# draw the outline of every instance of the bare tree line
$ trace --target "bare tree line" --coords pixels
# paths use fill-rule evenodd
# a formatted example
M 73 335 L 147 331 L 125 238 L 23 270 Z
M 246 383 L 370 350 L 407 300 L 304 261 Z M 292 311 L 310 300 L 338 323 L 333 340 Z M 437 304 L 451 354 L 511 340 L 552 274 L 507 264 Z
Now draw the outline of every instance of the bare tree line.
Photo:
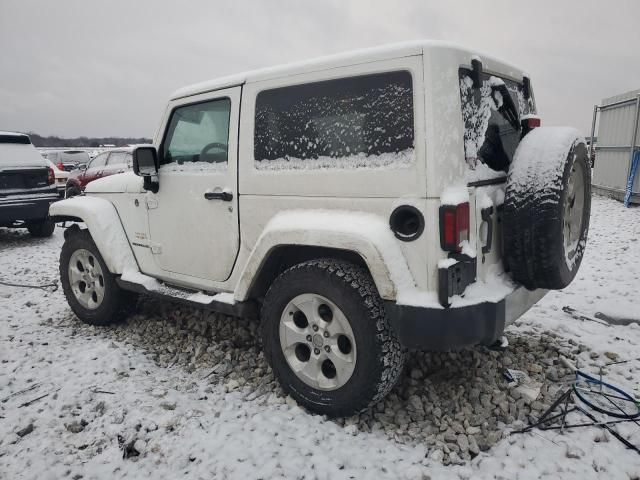
M 131 144 L 151 143 L 151 139 L 140 137 L 90 137 L 80 136 L 82 137 L 69 138 L 54 136 L 42 136 L 32 132 L 28 132 L 32 142 L 37 147 L 75 147 L 96 148 L 104 145 L 125 146 Z

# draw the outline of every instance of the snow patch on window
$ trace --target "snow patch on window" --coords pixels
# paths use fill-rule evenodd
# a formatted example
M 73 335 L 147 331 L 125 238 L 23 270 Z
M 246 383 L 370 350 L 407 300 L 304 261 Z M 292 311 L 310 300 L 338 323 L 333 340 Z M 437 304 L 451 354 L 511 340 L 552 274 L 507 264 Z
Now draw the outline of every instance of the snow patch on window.
M 474 100 L 475 91 L 471 77 L 465 75 L 460 80 L 460 89 L 462 100 L 462 109 L 463 121 L 465 126 L 464 137 L 465 155 L 470 168 L 473 169 L 479 164 L 478 159 L 478 152 L 485 140 L 485 137 L 492 111 L 497 109 L 498 107 L 491 95 L 492 89 L 490 82 L 485 81 L 480 89 L 480 94 L 479 103 Z
M 491 76 L 484 80 L 480 88 L 473 88 L 473 81 L 469 75 L 463 74 L 459 80 L 460 86 L 461 104 L 464 127 L 464 146 L 466 162 L 468 166 L 466 176 L 467 182 L 498 178 L 504 175 L 504 171 L 492 169 L 482 161 L 480 151 L 485 142 L 490 124 L 492 120 L 493 113 L 503 107 L 505 100 L 502 93 L 495 88 L 504 86 L 510 93 L 511 98 L 517 106 L 520 119 L 528 118 L 536 113 L 532 97 L 526 99 L 522 90 L 522 85 L 512 80 Z
M 196 162 L 186 162 L 181 164 L 174 162 L 162 165 L 159 170 L 161 172 L 174 172 L 181 173 L 179 172 L 192 173 L 201 171 L 212 172 L 218 171 L 222 172 L 227 170 L 227 162 L 212 162 L 198 161 Z
M 383 153 L 376 155 L 368 155 L 361 153 L 344 157 L 335 158 L 327 156 L 322 156 L 314 159 L 310 158 L 305 159 L 289 157 L 266 161 L 254 161 L 255 169 L 262 171 L 303 170 L 342 169 L 344 170 L 359 169 L 399 169 L 411 167 L 415 162 L 415 150 L 412 148 L 396 153 Z

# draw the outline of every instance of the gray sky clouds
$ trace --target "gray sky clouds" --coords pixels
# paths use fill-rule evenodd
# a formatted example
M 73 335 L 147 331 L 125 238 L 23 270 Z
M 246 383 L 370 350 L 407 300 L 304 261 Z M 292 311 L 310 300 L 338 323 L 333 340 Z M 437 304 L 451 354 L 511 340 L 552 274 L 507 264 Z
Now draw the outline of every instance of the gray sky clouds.
M 503 1 L 306 1 L 284 0 L 258 1 L 175 1 L 153 0 L 67 1 L 0 0 L 0 128 L 66 136 L 153 136 L 169 94 L 181 86 L 219 76 L 380 44 L 425 38 L 448 40 L 494 55 L 529 71 L 544 125 L 573 125 L 588 133 L 593 105 L 605 97 L 640 87 L 640 2 L 633 0 L 608 1 L 543 1 L 527 2 Z

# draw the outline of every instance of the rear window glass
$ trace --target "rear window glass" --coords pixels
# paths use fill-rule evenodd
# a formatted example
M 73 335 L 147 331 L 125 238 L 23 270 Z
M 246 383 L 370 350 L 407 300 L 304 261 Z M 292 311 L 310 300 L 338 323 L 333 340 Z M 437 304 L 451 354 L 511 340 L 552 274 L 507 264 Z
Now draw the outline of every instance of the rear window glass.
M 256 168 L 261 169 L 291 168 L 295 169 L 377 167 L 394 166 L 411 163 L 413 159 L 414 127 L 412 80 L 410 72 L 400 71 L 317 82 L 263 91 L 258 94 L 256 101 L 254 157 Z
M 14 134 L 0 134 L 0 143 L 27 144 L 31 144 L 30 138 L 26 135 Z
M 487 170 L 485 166 L 496 172 L 506 172 L 520 140 L 519 122 L 523 115 L 535 114 L 535 105 L 531 94 L 528 99 L 524 96 L 522 84 L 509 79 L 502 78 L 485 73 L 481 75 L 482 84 L 481 88 L 474 88 L 470 69 L 460 69 L 459 76 L 464 132 L 465 159 L 470 169 L 482 172 Z M 505 86 L 516 112 L 515 125 L 513 116 L 509 116 L 509 99 L 505 99 L 499 90 L 501 85 Z
M 69 162 L 87 163 L 90 159 L 88 153 L 83 151 L 66 151 L 62 153 L 62 162 Z

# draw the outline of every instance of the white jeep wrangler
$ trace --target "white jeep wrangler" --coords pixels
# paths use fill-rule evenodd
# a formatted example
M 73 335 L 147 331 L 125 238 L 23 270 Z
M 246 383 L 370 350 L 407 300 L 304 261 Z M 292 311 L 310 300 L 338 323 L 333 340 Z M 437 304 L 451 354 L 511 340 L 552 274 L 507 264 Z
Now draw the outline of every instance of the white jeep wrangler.
M 353 414 L 382 399 L 402 372 L 405 349 L 451 349 L 497 342 L 507 325 L 526 311 L 550 289 L 562 289 L 574 279 L 585 249 L 590 209 L 590 174 L 584 140 L 574 129 L 539 127 L 530 80 L 519 68 L 443 42 L 420 42 L 367 50 L 210 81 L 178 90 L 171 98 L 152 147 L 139 147 L 134 153 L 134 171 L 91 182 L 83 196 L 54 203 L 49 214 L 58 221 L 82 222 L 67 229 L 60 259 L 60 275 L 66 297 L 74 313 L 86 323 L 102 325 L 120 320 L 133 307 L 136 293 L 156 295 L 234 315 L 260 318 L 265 355 L 285 391 L 312 411 L 337 416 Z

